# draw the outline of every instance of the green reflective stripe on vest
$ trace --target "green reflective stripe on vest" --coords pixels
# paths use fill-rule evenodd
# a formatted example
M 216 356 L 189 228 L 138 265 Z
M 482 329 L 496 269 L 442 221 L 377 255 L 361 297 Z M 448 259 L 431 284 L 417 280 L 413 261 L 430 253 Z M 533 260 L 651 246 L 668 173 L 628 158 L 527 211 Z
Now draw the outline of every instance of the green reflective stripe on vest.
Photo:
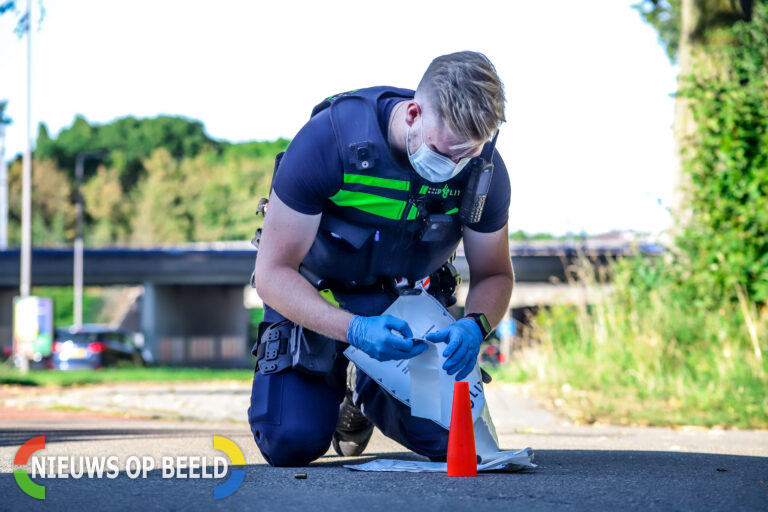
M 416 219 L 418 215 L 418 209 L 415 205 L 411 205 L 411 207 L 408 213 L 407 218 L 408 221 Z
M 429 188 L 427 185 L 422 185 L 422 187 L 420 189 L 419 194 L 423 195 L 424 193 L 425 195 Z
M 396 190 L 408 191 L 410 187 L 410 182 L 406 181 L 393 179 L 362 175 L 350 174 L 344 174 L 344 183 L 353 183 Z
M 362 192 L 339 190 L 335 195 L 329 198 L 333 202 L 341 207 L 352 207 L 371 214 L 394 220 L 400 219 L 406 206 L 406 201 L 397 200 Z
M 444 213 L 447 215 L 451 215 L 456 213 L 460 210 L 458 208 L 454 208 Z

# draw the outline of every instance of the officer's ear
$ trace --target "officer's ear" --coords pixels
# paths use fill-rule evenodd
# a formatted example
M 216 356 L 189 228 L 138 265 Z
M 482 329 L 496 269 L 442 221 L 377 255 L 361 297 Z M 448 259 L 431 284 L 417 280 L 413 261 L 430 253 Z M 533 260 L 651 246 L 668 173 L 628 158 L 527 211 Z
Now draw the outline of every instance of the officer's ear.
M 406 104 L 405 111 L 405 121 L 411 128 L 415 122 L 419 119 L 422 114 L 422 110 L 420 105 L 415 101 L 411 100 Z

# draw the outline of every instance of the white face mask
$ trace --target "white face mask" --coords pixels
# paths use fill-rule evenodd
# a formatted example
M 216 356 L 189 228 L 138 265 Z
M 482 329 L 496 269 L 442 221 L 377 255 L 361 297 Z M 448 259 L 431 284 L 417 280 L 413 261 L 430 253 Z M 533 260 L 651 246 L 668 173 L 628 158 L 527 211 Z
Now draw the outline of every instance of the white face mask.
M 423 134 L 423 123 L 424 119 L 422 114 L 421 127 L 422 144 L 415 153 L 410 154 L 408 141 L 409 137 L 410 125 L 406 134 L 406 149 L 409 160 L 414 169 L 420 176 L 428 181 L 435 183 L 445 182 L 458 174 L 466 165 L 471 158 L 462 158 L 457 164 L 450 159 L 432 150 L 426 145 Z

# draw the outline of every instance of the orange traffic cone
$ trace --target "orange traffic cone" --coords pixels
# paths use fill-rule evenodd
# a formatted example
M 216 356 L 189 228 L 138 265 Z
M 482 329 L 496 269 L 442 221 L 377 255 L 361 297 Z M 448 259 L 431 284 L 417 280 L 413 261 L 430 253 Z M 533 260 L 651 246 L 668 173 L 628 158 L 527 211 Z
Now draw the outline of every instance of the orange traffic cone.
M 447 455 L 447 476 L 458 477 L 477 476 L 477 464 L 475 442 L 468 382 L 455 382 Z

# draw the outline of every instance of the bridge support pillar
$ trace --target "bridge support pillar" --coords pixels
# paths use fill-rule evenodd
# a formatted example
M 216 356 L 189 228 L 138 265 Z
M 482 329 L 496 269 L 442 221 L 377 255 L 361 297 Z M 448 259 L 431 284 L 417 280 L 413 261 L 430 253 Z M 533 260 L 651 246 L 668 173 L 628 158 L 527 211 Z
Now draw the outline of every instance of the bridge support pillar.
M 177 365 L 232 367 L 247 367 L 250 359 L 250 349 L 248 341 L 249 316 L 244 304 L 244 287 L 227 285 L 162 285 L 145 283 L 142 305 L 141 324 L 146 346 L 157 363 Z
M 19 294 L 18 287 L 0 287 L 0 354 L 4 346 L 12 346 L 13 342 L 13 298 Z

